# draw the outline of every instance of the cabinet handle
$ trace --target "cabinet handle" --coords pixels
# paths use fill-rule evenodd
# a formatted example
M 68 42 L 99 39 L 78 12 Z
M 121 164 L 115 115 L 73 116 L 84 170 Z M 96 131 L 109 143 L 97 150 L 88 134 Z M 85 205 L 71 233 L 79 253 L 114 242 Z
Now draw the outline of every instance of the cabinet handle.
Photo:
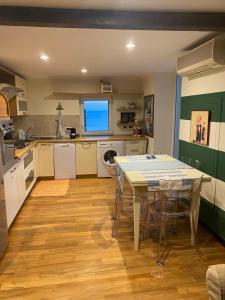
M 12 173 L 16 171 L 16 170 L 15 166 L 11 171 L 10 169 L 10 173 Z
M 82 143 L 82 148 L 85 149 L 89 149 L 91 147 L 91 143 Z

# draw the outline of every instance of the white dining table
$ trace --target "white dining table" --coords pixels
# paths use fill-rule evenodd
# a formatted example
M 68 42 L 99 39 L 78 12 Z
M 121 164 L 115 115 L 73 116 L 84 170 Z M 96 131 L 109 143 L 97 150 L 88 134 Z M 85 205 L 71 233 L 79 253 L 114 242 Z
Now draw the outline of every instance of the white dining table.
M 134 225 L 134 250 L 138 252 L 139 246 L 141 201 L 140 196 L 144 192 L 156 192 L 158 188 L 157 182 L 160 179 L 166 178 L 183 180 L 184 179 L 189 179 L 193 180 L 199 178 L 203 175 L 203 183 L 211 181 L 211 177 L 192 167 L 168 155 L 155 155 L 152 159 L 150 156 L 142 155 L 136 155 L 132 156 L 120 156 L 114 157 L 115 161 L 118 165 L 124 174 L 133 191 L 133 203 Z M 200 197 L 194 202 L 194 222 L 196 231 L 197 233 L 199 211 L 200 203 Z M 194 244 L 194 230 L 192 230 L 191 235 L 191 243 Z

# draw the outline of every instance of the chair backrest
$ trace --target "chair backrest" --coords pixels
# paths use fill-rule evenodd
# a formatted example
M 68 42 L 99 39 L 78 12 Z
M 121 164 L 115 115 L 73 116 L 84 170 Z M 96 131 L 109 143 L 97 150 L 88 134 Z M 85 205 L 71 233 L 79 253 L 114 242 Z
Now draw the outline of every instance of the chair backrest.
M 166 178 L 159 179 L 159 182 L 160 192 L 163 197 L 160 199 L 164 199 L 169 197 L 171 200 L 176 200 L 177 198 L 181 199 L 185 199 L 189 201 L 185 203 L 190 207 L 191 207 L 193 203 L 197 201 L 199 199 L 200 195 L 201 188 L 202 182 L 202 175 L 201 177 L 194 179 L 164 179 Z
M 117 188 L 120 192 L 123 192 L 124 175 L 122 171 L 117 164 L 111 164 L 107 162 L 106 161 L 105 165 L 108 171 L 109 175 L 113 177 L 114 178 L 116 182 Z

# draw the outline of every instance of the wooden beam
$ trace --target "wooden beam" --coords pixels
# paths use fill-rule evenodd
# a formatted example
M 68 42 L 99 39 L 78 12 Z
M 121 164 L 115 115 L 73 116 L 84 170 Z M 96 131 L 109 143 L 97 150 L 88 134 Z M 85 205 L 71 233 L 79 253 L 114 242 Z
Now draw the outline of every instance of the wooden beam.
M 91 10 L 69 9 L 54 8 L 32 7 L 0 6 L 0 25 L 17 26 L 49 27 L 68 28 L 84 28 L 107 29 L 134 30 L 161 30 L 184 31 L 212 31 L 225 32 L 225 13 L 173 12 L 158 12 L 136 11 L 102 10 Z

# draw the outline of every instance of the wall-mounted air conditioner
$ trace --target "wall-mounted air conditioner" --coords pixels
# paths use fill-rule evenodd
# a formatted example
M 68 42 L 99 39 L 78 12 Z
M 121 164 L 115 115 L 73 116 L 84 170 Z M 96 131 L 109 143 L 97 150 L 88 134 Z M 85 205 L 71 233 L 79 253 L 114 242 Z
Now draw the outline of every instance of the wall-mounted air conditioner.
M 201 45 L 190 51 L 184 55 L 178 58 L 177 63 L 177 73 L 181 76 L 189 76 L 201 74 L 201 73 L 220 68 L 225 66 L 225 33 Z

